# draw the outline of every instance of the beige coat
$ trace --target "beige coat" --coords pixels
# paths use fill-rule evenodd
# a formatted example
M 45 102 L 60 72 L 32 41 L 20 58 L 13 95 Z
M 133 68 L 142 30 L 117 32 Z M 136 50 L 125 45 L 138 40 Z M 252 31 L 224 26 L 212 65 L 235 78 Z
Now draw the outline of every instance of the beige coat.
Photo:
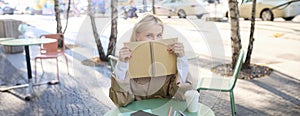
M 120 80 L 116 77 L 114 73 L 112 73 L 111 83 L 111 87 L 109 91 L 109 96 L 114 103 L 118 106 L 125 106 L 135 100 L 140 100 L 152 98 L 172 98 L 173 96 L 177 99 L 179 99 L 183 100 L 184 98 L 184 91 L 192 89 L 192 80 L 190 74 L 188 76 L 186 80 L 186 83 L 180 83 L 180 79 L 177 74 L 167 75 L 168 76 L 152 77 L 130 79 L 127 74 L 125 80 Z

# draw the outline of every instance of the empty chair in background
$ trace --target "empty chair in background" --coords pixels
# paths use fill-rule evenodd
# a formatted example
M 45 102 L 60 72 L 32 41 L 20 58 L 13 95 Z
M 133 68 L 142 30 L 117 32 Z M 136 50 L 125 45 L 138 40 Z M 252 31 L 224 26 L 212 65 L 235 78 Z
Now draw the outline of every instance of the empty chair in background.
M 41 61 L 42 69 L 44 73 L 44 71 L 42 61 L 42 59 L 56 59 L 57 75 L 57 79 L 59 82 L 59 74 L 58 61 L 58 57 L 62 55 L 63 56 L 64 56 L 66 62 L 68 74 L 69 74 L 68 61 L 67 56 L 65 54 L 65 49 L 64 38 L 63 34 L 57 33 L 59 34 L 45 34 L 40 36 L 42 40 L 44 38 L 56 39 L 57 41 L 53 43 L 45 44 L 41 44 L 40 53 L 39 55 L 35 56 L 35 82 L 37 82 L 37 76 L 36 63 L 37 59 L 40 59 Z

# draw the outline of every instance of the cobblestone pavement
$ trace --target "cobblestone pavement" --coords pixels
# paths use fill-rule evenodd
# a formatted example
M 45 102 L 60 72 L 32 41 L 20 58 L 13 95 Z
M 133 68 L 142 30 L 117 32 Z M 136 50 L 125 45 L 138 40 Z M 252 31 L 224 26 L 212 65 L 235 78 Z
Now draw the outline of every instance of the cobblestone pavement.
M 60 66 L 60 84 L 56 85 L 42 85 L 34 87 L 33 98 L 31 101 L 24 101 L 19 95 L 24 95 L 24 89 L 17 89 L 10 92 L 4 92 L 0 93 L 0 116 L 35 116 L 44 115 L 48 116 L 57 115 L 72 115 L 79 116 L 94 115 L 101 116 L 111 109 L 115 107 L 108 96 L 108 90 L 110 86 L 110 73 L 109 69 L 106 65 L 88 66 L 82 65 L 81 61 L 94 57 L 96 53 L 91 53 L 91 51 L 95 50 L 93 40 L 91 43 L 87 43 L 87 38 L 94 38 L 90 35 L 84 34 L 87 29 L 92 29 L 86 25 L 82 25 L 83 33 L 81 30 L 82 35 L 78 35 L 76 41 L 73 43 L 81 43 L 78 47 L 71 50 L 67 50 L 66 52 L 68 56 L 71 75 L 68 75 L 66 69 L 63 58 L 59 60 Z M 268 76 L 251 80 L 238 80 L 235 90 L 234 89 L 237 114 L 241 116 L 248 115 L 252 116 L 269 115 L 294 115 L 296 116 L 300 114 L 300 80 L 287 74 L 276 69 L 270 76 Z M 12 60 L 23 56 L 23 54 L 4 54 L 2 49 L 0 49 L 0 86 L 8 86 L 26 82 L 26 71 L 22 70 L 24 69 L 25 59 L 17 60 Z M 212 108 L 217 116 L 231 115 L 231 111 L 228 93 L 201 91 L 200 96 L 200 102 Z M 209 74 L 210 68 L 217 65 L 226 62 L 228 64 L 229 60 L 224 61 L 217 59 L 213 59 L 203 56 L 199 56 L 198 58 L 190 61 L 190 66 L 196 65 L 202 68 L 199 70 L 200 74 L 215 75 L 213 74 Z M 56 78 L 56 73 L 54 65 L 51 61 L 44 62 L 45 73 L 42 74 L 40 65 L 38 65 L 38 81 L 42 81 L 54 79 Z M 16 66 L 13 64 L 23 64 L 23 67 Z M 31 53 L 34 52 L 34 47 L 31 47 Z
M 24 94 L 24 89 L 18 89 L 7 92 L 0 93 L 0 116 L 9 115 L 73 115 L 102 115 L 109 110 L 112 105 L 100 99 L 105 95 L 101 93 L 101 89 L 104 85 L 108 86 L 109 82 L 102 82 L 110 79 L 100 74 L 95 74 L 95 77 L 83 76 L 72 76 L 68 75 L 66 71 L 61 71 L 61 79 L 60 84 L 56 85 L 46 85 L 34 86 L 33 91 L 33 96 L 31 101 L 26 101 L 22 98 Z M 25 73 L 12 66 L 8 60 L 1 56 L 1 65 L 4 64 L 5 65 L 1 70 L 1 79 L 0 81 L 2 86 L 7 85 L 13 85 L 20 80 L 24 81 L 20 83 L 25 83 L 26 79 L 24 78 L 20 79 L 21 75 L 20 73 Z M 55 70 L 50 69 L 55 67 L 44 67 L 45 71 L 44 75 L 40 74 L 39 75 L 38 81 L 44 81 L 54 79 L 56 78 Z M 89 68 L 81 70 L 83 74 L 89 72 L 85 70 L 92 70 Z M 43 62 L 45 66 L 45 63 L 52 63 L 49 61 Z M 102 70 L 108 70 L 105 66 Z M 63 59 L 59 62 L 62 64 Z M 40 70 L 37 72 L 42 73 L 42 71 Z M 64 66 L 63 69 L 67 69 Z M 100 84 L 102 83 L 107 83 L 107 84 Z M 97 97 L 101 95 L 101 97 Z
M 73 60 L 73 66 L 77 71 L 68 75 L 66 70 L 63 70 L 61 74 L 61 83 L 57 85 L 43 85 L 34 87 L 33 98 L 32 100 L 28 102 L 21 99 L 17 96 L 24 94 L 23 89 L 7 92 L 0 93 L 0 115 L 83 115 L 102 115 L 113 107 L 113 104 L 107 96 L 108 89 L 110 85 L 109 72 L 109 68 L 101 65 L 94 67 L 85 66 L 80 63 Z M 299 88 L 300 81 L 292 77 L 286 75 L 278 71 L 274 71 L 270 76 L 252 80 L 238 80 L 235 90 L 235 98 L 237 110 L 237 115 L 298 115 L 300 112 L 300 86 Z M 229 98 L 229 94 L 216 92 L 201 91 L 200 98 L 200 102 L 203 103 L 212 108 L 216 115 L 231 115 L 231 112 Z M 17 82 L 21 83 L 23 82 L 18 80 L 27 80 L 25 79 L 19 79 L 22 72 L 12 66 L 2 53 L 0 60 L 2 65 L 1 74 L 1 84 L 8 83 L 14 84 Z M 46 72 L 37 80 L 41 81 L 55 79 L 55 71 Z M 197 62 L 198 59 L 202 61 L 200 65 L 205 69 L 202 70 L 207 70 L 211 66 L 209 59 L 198 57 L 200 58 L 190 62 Z M 63 61 L 64 60 L 60 60 L 61 65 Z M 45 67 L 49 69 L 53 67 Z M 11 94 L 13 93 L 18 95 Z
M 296 78 L 287 75 L 276 70 L 271 73 L 271 75 L 260 78 L 258 78 L 251 80 L 246 80 L 238 79 L 237 84 L 234 90 L 236 107 L 237 111 L 237 115 L 290 115 L 292 116 L 299 115 L 300 111 L 300 88 L 299 83 L 300 85 L 300 80 Z M 207 91 L 200 91 L 200 102 L 205 104 L 211 107 L 217 116 L 231 115 L 230 98 L 228 93 L 217 92 Z M 191 64 L 196 64 L 197 60 L 201 61 L 200 66 L 207 70 L 208 72 L 212 65 L 212 61 L 204 57 L 200 58 L 195 61 Z M 215 65 L 222 62 L 214 61 Z M 229 62 L 228 60 L 224 62 Z

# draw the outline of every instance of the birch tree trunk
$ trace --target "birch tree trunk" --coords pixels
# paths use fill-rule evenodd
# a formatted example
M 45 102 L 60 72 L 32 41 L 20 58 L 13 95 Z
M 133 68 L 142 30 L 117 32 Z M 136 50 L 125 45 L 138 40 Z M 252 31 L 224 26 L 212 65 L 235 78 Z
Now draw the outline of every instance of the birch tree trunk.
M 155 9 L 155 0 L 152 0 L 152 10 L 153 14 L 156 14 Z
M 108 58 L 106 58 L 103 48 L 103 47 L 98 34 L 96 25 L 95 18 L 92 6 L 92 0 L 88 0 L 88 14 L 90 18 L 93 32 L 94 37 L 95 41 L 95 42 L 97 46 L 99 57 L 102 61 L 108 61 Z
M 255 21 L 256 7 L 256 0 L 253 0 L 252 7 L 251 21 L 250 34 L 248 48 L 245 62 L 243 63 L 243 67 L 241 68 L 246 69 L 250 69 L 251 53 L 252 55 L 253 48 L 253 44 L 254 40 L 255 40 L 253 36 L 254 36 L 255 25 Z
M 118 5 L 118 1 L 116 0 L 111 0 L 111 34 L 109 40 L 110 40 L 109 43 L 108 47 L 107 56 L 108 58 L 108 55 L 115 55 L 116 43 L 118 31 L 117 27 L 118 13 L 118 9 L 117 11 Z
M 57 31 L 55 32 L 59 33 L 62 33 L 62 27 L 60 15 L 59 6 L 59 0 L 54 0 L 54 7 L 56 20 L 57 24 L 57 29 L 56 27 Z
M 234 69 L 235 64 L 238 58 L 239 52 L 242 47 L 241 43 L 240 34 L 239 23 L 239 19 L 238 2 L 235 0 L 230 0 L 228 1 L 229 9 L 229 14 L 230 18 L 229 16 L 231 27 L 231 40 L 232 56 L 232 69 Z
M 66 15 L 66 25 L 64 29 L 63 34 L 65 33 L 68 26 L 69 15 L 70 11 L 71 0 L 68 0 L 68 5 Z

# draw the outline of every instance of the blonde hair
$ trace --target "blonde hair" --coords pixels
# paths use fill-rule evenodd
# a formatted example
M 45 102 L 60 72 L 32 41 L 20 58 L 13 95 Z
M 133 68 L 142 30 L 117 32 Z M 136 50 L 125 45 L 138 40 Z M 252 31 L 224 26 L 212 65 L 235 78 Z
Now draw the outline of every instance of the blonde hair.
M 146 14 L 143 16 L 141 18 L 134 26 L 133 29 L 131 36 L 130 41 L 131 42 L 137 41 L 136 34 L 137 36 L 137 33 L 141 32 L 150 27 L 151 26 L 156 25 L 156 24 L 161 26 L 163 29 L 163 22 L 156 16 L 152 14 L 146 13 L 148 14 Z

